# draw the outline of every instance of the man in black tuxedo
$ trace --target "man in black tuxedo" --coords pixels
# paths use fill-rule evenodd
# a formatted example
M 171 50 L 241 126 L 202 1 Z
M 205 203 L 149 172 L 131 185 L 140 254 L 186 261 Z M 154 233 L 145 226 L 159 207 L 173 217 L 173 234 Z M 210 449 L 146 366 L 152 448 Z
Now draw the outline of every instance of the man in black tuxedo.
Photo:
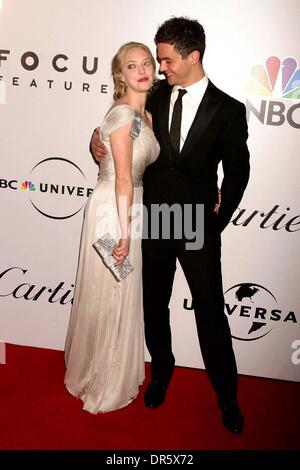
M 176 228 L 172 226 L 169 240 L 162 237 L 158 239 L 144 238 L 142 243 L 143 255 L 143 280 L 145 331 L 146 344 L 151 356 L 151 381 L 146 390 L 144 400 L 147 407 L 156 408 L 164 403 L 166 392 L 174 369 L 175 359 L 172 353 L 169 302 L 171 296 L 177 258 L 180 263 L 191 291 L 201 352 L 207 372 L 218 399 L 218 403 L 222 411 L 222 423 L 232 432 L 242 432 L 244 419 L 237 402 L 237 370 L 228 321 L 224 311 L 224 303 L 221 268 L 221 245 L 220 234 L 230 220 L 241 199 L 249 178 L 249 154 L 246 142 L 248 137 L 245 106 L 215 87 L 206 76 L 202 63 L 205 47 L 205 33 L 198 21 L 182 17 L 172 17 L 159 27 L 155 36 L 160 72 L 166 77 L 153 92 L 149 102 L 149 109 L 152 113 L 153 129 L 161 147 L 159 158 L 147 169 L 144 179 L 144 202 L 149 216 L 153 204 L 179 204 L 183 211 L 187 204 L 193 207 L 195 216 L 197 205 L 204 204 L 204 243 L 201 249 L 187 249 L 186 239 L 174 236 Z M 221 161 L 224 175 L 222 183 L 220 208 L 216 210 L 218 201 L 217 168 Z M 93 153 L 97 155 L 96 137 L 92 141 Z M 151 216 L 147 222 L 151 227 Z

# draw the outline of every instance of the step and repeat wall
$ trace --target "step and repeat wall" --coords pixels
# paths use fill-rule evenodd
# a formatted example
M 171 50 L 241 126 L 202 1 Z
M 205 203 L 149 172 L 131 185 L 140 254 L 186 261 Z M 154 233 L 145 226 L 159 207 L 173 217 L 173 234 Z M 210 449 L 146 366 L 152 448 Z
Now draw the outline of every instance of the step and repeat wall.
M 0 256 L 0 340 L 10 343 L 63 350 L 74 288 L 84 205 L 97 180 L 98 168 L 88 151 L 92 130 L 99 124 L 112 101 L 111 59 L 120 45 L 131 40 L 146 42 L 155 55 L 153 39 L 157 26 L 172 15 L 185 15 L 200 20 L 206 31 L 208 43 L 203 63 L 207 74 L 214 84 L 246 104 L 249 128 L 249 147 L 251 154 L 251 178 L 243 199 L 223 235 L 223 277 L 226 313 L 229 320 L 240 373 L 300 382 L 300 298 L 299 294 L 300 168 L 300 53 L 299 30 L 300 4 L 298 0 L 277 1 L 269 0 L 179 1 L 88 0 L 84 2 L 77 0 L 0 0 L 0 199 L 1 205 Z M 198 343 L 190 293 L 179 265 L 171 301 L 173 345 L 177 365 L 204 368 Z

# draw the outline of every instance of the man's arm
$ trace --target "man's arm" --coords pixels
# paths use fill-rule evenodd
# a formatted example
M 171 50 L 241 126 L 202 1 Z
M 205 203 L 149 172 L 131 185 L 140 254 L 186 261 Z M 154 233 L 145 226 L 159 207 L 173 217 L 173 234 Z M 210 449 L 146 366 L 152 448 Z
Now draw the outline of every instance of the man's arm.
M 100 137 L 100 128 L 98 127 L 94 130 L 90 143 L 90 152 L 96 163 L 101 163 L 101 160 L 105 158 L 107 154 L 107 150 Z
M 219 226 L 221 231 L 226 227 L 238 205 L 241 200 L 249 179 L 250 168 L 249 161 L 249 153 L 247 145 L 248 129 L 246 118 L 246 110 L 244 105 L 239 103 L 232 115 L 228 120 L 223 132 L 222 139 L 222 162 L 224 175 L 221 188 L 221 197 L 222 199 L 218 214 L 219 222 Z

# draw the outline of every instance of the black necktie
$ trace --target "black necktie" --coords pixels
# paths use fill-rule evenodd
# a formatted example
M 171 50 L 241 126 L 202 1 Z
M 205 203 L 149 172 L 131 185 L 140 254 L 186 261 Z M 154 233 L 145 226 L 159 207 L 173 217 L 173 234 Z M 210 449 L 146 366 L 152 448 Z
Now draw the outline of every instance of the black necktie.
M 172 147 L 175 152 L 179 154 L 180 152 L 180 133 L 181 129 L 182 109 L 182 98 L 185 93 L 187 93 L 187 91 L 183 89 L 179 89 L 178 92 L 178 96 L 176 100 L 174 105 L 171 123 L 170 130 L 170 139 Z

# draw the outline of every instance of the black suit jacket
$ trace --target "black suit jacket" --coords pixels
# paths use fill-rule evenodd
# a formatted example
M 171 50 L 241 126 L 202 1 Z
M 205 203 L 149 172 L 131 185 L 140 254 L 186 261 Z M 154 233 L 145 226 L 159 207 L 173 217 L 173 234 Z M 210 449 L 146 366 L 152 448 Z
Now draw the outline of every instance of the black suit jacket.
M 224 177 L 221 188 L 222 201 L 218 216 L 218 224 L 221 231 L 228 223 L 233 213 L 241 200 L 249 178 L 249 153 L 246 142 L 248 136 L 245 106 L 241 103 L 220 90 L 210 82 L 204 95 L 188 134 L 178 159 L 174 154 L 170 143 L 168 126 L 170 99 L 172 88 L 166 80 L 162 80 L 157 88 L 151 95 L 147 106 L 152 115 L 154 132 L 160 145 L 160 154 L 156 162 L 149 166 L 144 177 L 144 200 L 146 205 L 153 203 L 183 204 L 194 203 L 203 203 L 212 210 L 218 199 L 217 174 L 218 165 L 222 161 Z

